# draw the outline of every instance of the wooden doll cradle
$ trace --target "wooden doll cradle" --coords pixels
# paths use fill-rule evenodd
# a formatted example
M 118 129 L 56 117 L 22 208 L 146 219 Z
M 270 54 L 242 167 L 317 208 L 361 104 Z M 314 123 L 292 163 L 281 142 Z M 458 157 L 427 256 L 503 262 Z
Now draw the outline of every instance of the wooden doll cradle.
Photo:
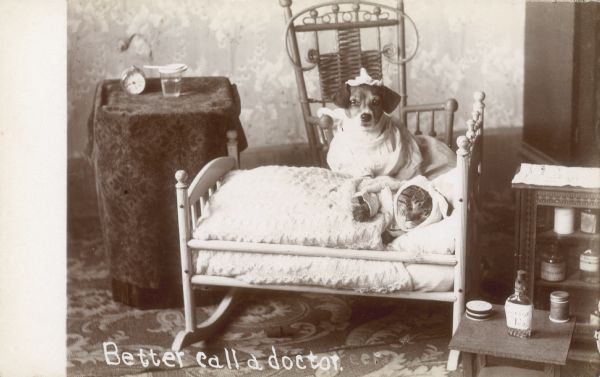
M 210 337 L 222 328 L 233 308 L 239 291 L 243 288 L 383 297 L 438 301 L 452 303 L 452 333 L 456 330 L 463 313 L 467 288 L 476 290 L 479 265 L 476 250 L 476 227 L 481 167 L 485 93 L 477 92 L 474 96 L 473 113 L 467 124 L 466 135 L 458 137 L 456 152 L 457 160 L 454 205 L 459 225 L 456 229 L 454 254 L 450 255 L 345 249 L 296 245 L 196 239 L 193 235 L 207 202 L 220 188 L 226 174 L 239 166 L 239 159 L 235 131 L 229 131 L 227 144 L 229 157 L 217 158 L 206 165 L 188 185 L 186 171 L 176 172 L 176 184 L 185 323 L 185 328 L 176 335 L 172 348 L 177 350 Z M 366 261 L 386 261 L 430 265 L 453 266 L 453 289 L 446 292 L 403 291 L 384 293 L 369 293 L 315 286 L 295 285 L 251 284 L 229 277 L 197 274 L 193 263 L 193 252 L 229 252 L 345 258 L 360 263 Z M 293 16 L 290 8 L 291 0 L 281 0 L 287 21 L 286 39 L 291 46 L 290 59 L 295 70 L 302 110 L 311 149 L 316 162 L 323 163 L 331 133 L 324 122 L 311 115 L 311 104 L 324 104 L 331 101 L 326 92 L 331 92 L 332 84 L 326 80 L 321 68 L 329 69 L 331 58 L 337 59 L 336 70 L 325 73 L 334 75 L 338 81 L 356 74 L 364 62 L 371 64 L 370 75 L 381 78 L 381 61 L 376 62 L 360 50 L 360 38 L 357 52 L 362 55 L 358 61 L 350 62 L 352 66 L 349 70 L 340 66 L 340 58 L 311 49 L 308 54 L 320 71 L 323 97 L 319 100 L 308 99 L 304 78 L 305 67 L 300 64 L 299 45 L 295 35 L 299 32 L 317 33 L 326 30 L 337 30 L 339 43 L 345 44 L 344 38 L 357 38 L 352 32 L 353 28 L 397 26 L 404 35 L 404 17 L 402 1 L 389 13 L 398 15 L 395 20 L 378 17 L 386 7 L 371 3 L 347 2 L 352 8 L 349 20 L 343 15 L 342 2 L 328 3 L 306 9 Z M 400 115 L 405 123 L 408 113 L 416 114 L 416 134 L 420 134 L 419 115 L 423 112 L 431 112 L 430 135 L 436 136 L 433 123 L 435 111 L 443 111 L 445 124 L 444 133 L 446 144 L 451 145 L 453 116 L 457 108 L 457 102 L 451 99 L 443 103 L 424 105 L 406 105 L 406 97 L 404 37 L 399 42 L 400 59 L 394 63 L 399 64 L 399 84 L 402 96 Z M 200 324 L 196 324 L 193 286 L 225 286 L 230 288 L 210 318 Z M 317 8 L 330 6 L 336 14 L 335 22 L 319 23 Z M 361 20 L 357 3 L 376 7 L 369 13 L 377 17 Z M 458 362 L 458 351 L 451 351 L 447 367 L 454 371 Z M 309 23 L 299 26 L 294 24 L 294 20 L 301 20 L 303 14 L 308 14 Z
M 457 138 L 457 179 L 454 200 L 459 222 L 458 232 L 455 236 L 455 251 L 454 255 L 420 254 L 397 252 L 344 249 L 330 249 L 323 247 L 211 240 L 201 240 L 193 238 L 192 233 L 202 215 L 201 209 L 220 188 L 224 176 L 237 166 L 237 151 L 234 131 L 229 132 L 228 150 L 231 156 L 218 158 L 209 163 L 187 184 L 187 175 L 183 170 L 176 173 L 176 185 L 184 304 L 185 328 L 176 336 L 172 348 L 176 350 L 208 338 L 221 328 L 234 306 L 236 295 L 241 288 L 356 295 L 452 302 L 452 332 L 456 330 L 463 314 L 467 284 L 466 277 L 475 278 L 477 269 L 476 241 L 477 201 L 481 161 L 481 152 L 483 129 L 483 93 L 476 93 L 473 116 L 468 122 L 466 135 Z M 339 258 L 350 258 L 358 262 L 371 260 L 454 266 L 453 290 L 446 292 L 415 292 L 367 293 L 318 287 L 283 285 L 260 285 L 250 284 L 228 277 L 195 274 L 191 253 L 195 251 L 214 251 L 247 252 L 283 255 L 324 256 Z M 199 325 L 195 322 L 195 301 L 192 289 L 195 285 L 231 287 L 211 317 Z M 451 352 L 448 364 L 450 369 L 455 369 L 459 358 L 457 352 Z M 467 269 L 473 273 L 467 275 Z

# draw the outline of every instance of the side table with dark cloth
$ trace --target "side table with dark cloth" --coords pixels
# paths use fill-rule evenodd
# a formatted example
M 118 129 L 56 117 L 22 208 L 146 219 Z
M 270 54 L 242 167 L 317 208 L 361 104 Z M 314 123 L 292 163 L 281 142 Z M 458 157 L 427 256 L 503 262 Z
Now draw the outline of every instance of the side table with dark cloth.
M 144 308 L 176 305 L 180 298 L 180 262 L 174 173 L 184 168 L 192 177 L 210 160 L 227 154 L 226 132 L 231 129 L 238 130 L 239 151 L 247 148 L 246 138 L 239 121 L 240 105 L 236 87 L 223 77 L 197 77 L 182 79 L 182 96 L 175 98 L 162 97 L 159 79 L 149 79 L 144 93 L 134 96 L 122 91 L 118 80 L 103 81 L 97 87 L 93 110 L 89 122 L 88 153 L 94 164 L 100 217 L 104 243 L 110 260 L 113 299 L 129 305 Z

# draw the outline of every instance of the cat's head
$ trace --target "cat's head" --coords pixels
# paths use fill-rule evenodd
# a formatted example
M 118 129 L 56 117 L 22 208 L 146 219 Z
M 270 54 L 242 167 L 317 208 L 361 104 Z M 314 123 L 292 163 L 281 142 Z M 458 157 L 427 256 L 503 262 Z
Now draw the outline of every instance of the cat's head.
M 432 211 L 432 199 L 429 193 L 424 189 L 415 185 L 410 185 L 404 189 L 397 195 L 396 208 L 396 220 L 400 226 L 406 229 L 411 229 L 423 223 L 430 215 Z

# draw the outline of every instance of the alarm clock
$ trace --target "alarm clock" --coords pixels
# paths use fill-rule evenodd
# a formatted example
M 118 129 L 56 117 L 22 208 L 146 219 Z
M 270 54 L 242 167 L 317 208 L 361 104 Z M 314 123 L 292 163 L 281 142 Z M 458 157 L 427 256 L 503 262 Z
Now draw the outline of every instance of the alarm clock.
M 146 84 L 146 79 L 144 74 L 142 70 L 135 66 L 131 66 L 122 72 L 120 81 L 122 89 L 126 92 L 130 94 L 135 95 L 142 93 L 145 88 Z

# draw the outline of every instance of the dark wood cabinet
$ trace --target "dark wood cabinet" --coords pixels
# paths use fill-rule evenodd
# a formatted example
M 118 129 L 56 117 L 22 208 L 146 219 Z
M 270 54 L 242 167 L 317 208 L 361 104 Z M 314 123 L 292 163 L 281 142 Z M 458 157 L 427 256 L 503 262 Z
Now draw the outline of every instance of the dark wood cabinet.
M 575 166 L 600 166 L 600 3 L 540 2 L 527 2 L 525 18 L 524 124 L 521 154 L 524 160 L 529 162 Z

